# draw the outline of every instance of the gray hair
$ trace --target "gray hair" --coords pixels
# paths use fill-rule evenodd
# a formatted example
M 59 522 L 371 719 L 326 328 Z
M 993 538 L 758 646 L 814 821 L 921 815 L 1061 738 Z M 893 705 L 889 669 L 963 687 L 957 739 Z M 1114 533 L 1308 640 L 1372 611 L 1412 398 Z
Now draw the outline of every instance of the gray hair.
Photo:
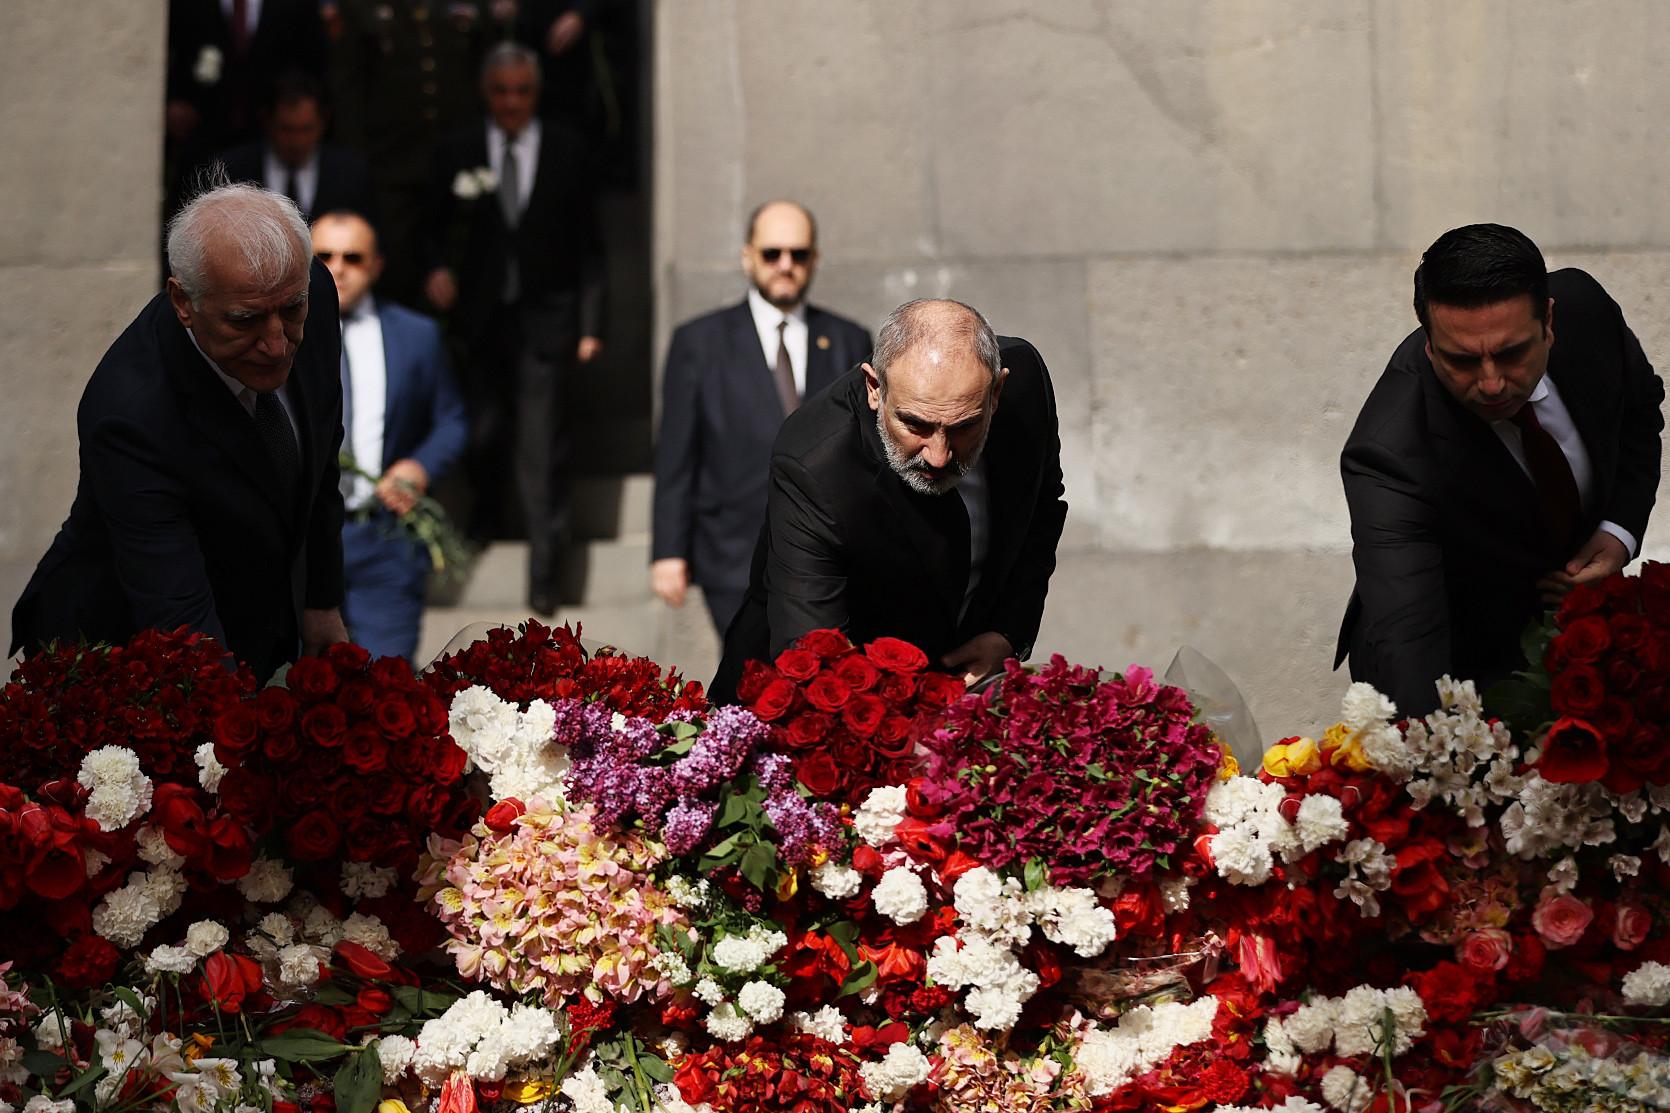
M 981 313 L 967 304 L 950 299 L 918 299 L 902 304 L 891 311 L 881 323 L 870 362 L 884 391 L 887 383 L 887 371 L 894 361 L 929 340 L 944 338 L 966 342 L 980 362 L 987 367 L 994 381 L 1001 372 L 1001 353 L 994 331 Z M 951 314 L 946 310 L 961 310 Z
M 170 272 L 195 306 L 207 291 L 210 248 L 218 246 L 239 252 L 248 269 L 258 282 L 273 289 L 308 272 L 312 238 L 304 219 L 292 200 L 249 184 L 228 184 L 224 169 L 216 164 L 203 183 L 204 190 L 185 204 L 168 222 L 166 249 Z
M 488 51 L 483 60 L 481 71 L 483 81 L 492 73 L 499 69 L 525 65 L 533 69 L 536 85 L 540 82 L 541 74 L 538 54 L 526 45 L 509 40 L 499 42 Z

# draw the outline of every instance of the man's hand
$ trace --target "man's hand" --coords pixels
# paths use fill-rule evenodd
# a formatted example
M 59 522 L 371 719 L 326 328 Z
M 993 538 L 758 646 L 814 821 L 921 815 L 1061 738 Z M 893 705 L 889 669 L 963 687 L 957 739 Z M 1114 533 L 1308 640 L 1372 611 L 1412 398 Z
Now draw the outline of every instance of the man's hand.
M 1628 563 L 1629 554 L 1623 542 L 1611 533 L 1598 529 L 1590 539 L 1564 567 L 1548 574 L 1537 582 L 1544 603 L 1551 605 L 1558 604 L 1573 586 L 1602 579 L 1620 570 Z
M 604 346 L 603 340 L 597 337 L 587 336 L 580 339 L 577 349 L 577 360 L 581 363 L 589 363 L 600 354 Z
M 439 312 L 449 312 L 457 301 L 457 288 L 455 279 L 450 270 L 444 267 L 439 267 L 430 272 L 426 279 L 424 288 L 426 297 Z
M 580 13 L 572 10 L 565 12 L 554 21 L 547 34 L 544 46 L 550 55 L 557 56 L 566 52 L 576 44 L 585 31 L 585 19 Z
M 304 654 L 316 655 L 328 646 L 349 641 L 349 636 L 339 610 L 335 608 L 325 609 L 310 609 L 303 609 L 301 634 Z
M 688 563 L 684 558 L 664 558 L 651 562 L 651 585 L 655 594 L 670 606 L 678 608 L 684 605 L 689 582 Z
M 958 673 L 969 687 L 996 672 L 1007 658 L 1013 655 L 1013 647 L 1005 636 L 993 630 L 978 635 L 943 656 L 940 663 Z
M 396 514 L 404 514 L 410 511 L 428 488 L 428 476 L 425 468 L 417 460 L 406 458 L 392 463 L 375 486 L 375 493 L 385 507 Z

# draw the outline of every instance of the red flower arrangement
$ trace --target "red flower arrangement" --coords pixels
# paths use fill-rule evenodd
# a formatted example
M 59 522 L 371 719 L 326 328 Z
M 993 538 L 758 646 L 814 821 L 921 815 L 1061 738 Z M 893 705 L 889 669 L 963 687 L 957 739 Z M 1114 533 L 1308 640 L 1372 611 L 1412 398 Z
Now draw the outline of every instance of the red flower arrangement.
M 302 658 L 289 669 L 286 687 L 267 687 L 253 700 L 226 710 L 214 724 L 216 755 L 227 770 L 218 788 L 222 807 L 259 836 L 276 830 L 282 837 L 287 857 L 302 863 L 334 863 L 341 859 L 394 868 L 404 877 L 412 874 L 419 850 L 431 832 L 455 838 L 468 829 L 480 807 L 461 781 L 467 759 L 448 734 L 446 709 L 440 698 L 413 675 L 403 658 L 371 660 L 362 647 L 344 644 L 330 647 L 322 656 Z
M 858 649 L 838 630 L 824 629 L 808 632 L 771 664 L 749 661 L 738 684 L 738 700 L 772 728 L 774 743 L 794 758 L 796 776 L 815 796 L 835 802 L 860 803 L 873 787 L 903 783 L 918 773 L 917 745 L 948 707 L 963 696 L 966 688 L 958 677 L 928 670 L 928 659 L 921 649 L 899 639 L 884 636 Z
M 1600 782 L 1619 794 L 1670 782 L 1670 737 L 1664 726 L 1670 716 L 1670 565 L 1647 561 L 1636 578 L 1619 575 L 1577 587 L 1567 594 L 1554 618 L 1556 629 L 1542 662 L 1548 674 L 1549 700 L 1555 719 L 1546 736 L 1538 768 L 1546 780 L 1570 783 Z
M 74 770 L 83 756 L 107 744 L 134 750 L 146 774 L 155 781 L 196 783 L 198 771 L 192 756 L 221 711 L 245 698 L 256 686 L 247 666 L 229 669 L 225 650 L 214 640 L 182 628 L 172 633 L 144 630 L 122 647 L 67 646 L 29 654 L 0 694 L 0 784 L 14 785 L 33 795 L 45 783 Z
M 846 1113 L 865 1102 L 858 1061 L 848 1049 L 807 1033 L 788 1033 L 775 1040 L 755 1034 L 740 1047 L 716 1043 L 700 1053 L 685 1057 L 676 1067 L 675 1082 L 685 1103 L 707 1103 L 718 1113 L 777 1109 L 790 1113 Z
M 493 628 L 484 638 L 436 662 L 424 675 L 425 684 L 447 704 L 462 689 L 475 685 L 486 686 L 502 699 L 525 707 L 530 701 L 564 699 L 600 700 L 623 715 L 662 722 L 674 711 L 702 712 L 708 707 L 701 683 L 684 681 L 675 669 L 664 670 L 648 657 L 630 657 L 607 647 L 590 654 L 580 643 L 580 626 L 549 627 L 531 619 L 513 631 L 505 627 Z

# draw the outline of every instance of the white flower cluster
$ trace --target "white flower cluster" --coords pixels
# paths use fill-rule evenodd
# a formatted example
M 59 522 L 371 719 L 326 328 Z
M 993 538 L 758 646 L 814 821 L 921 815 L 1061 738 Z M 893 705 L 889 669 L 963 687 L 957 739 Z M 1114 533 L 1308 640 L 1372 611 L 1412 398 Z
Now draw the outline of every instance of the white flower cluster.
M 665 886 L 665 890 L 669 899 L 680 908 L 693 911 L 702 909 L 708 904 L 711 894 L 711 884 L 704 878 L 699 878 L 693 881 L 683 875 L 675 874 L 668 877 Z
M 937 983 L 951 990 L 968 989 L 963 1004 L 978 1029 L 1005 1031 L 1015 1024 L 1025 1003 L 1040 986 L 1037 974 L 1023 967 L 1007 946 L 977 932 L 966 932 L 959 937 L 943 936 L 936 939 L 933 952 L 927 960 L 927 974 Z
M 121 746 L 107 745 L 91 751 L 83 758 L 77 777 L 78 783 L 91 790 L 83 813 L 105 831 L 115 831 L 125 827 L 147 811 L 151 805 L 153 784 L 141 770 L 138 756 L 131 750 Z
M 749 974 L 766 965 L 773 955 L 787 946 L 787 938 L 781 931 L 767 930 L 757 924 L 745 935 L 726 935 L 715 944 L 710 954 L 715 964 L 730 973 Z
M 164 833 L 158 828 L 148 826 L 139 828 L 135 836 L 136 849 L 140 859 L 150 865 L 176 869 L 184 865 L 184 857 L 173 851 L 167 843 Z
M 466 169 L 458 171 L 452 183 L 452 193 L 460 200 L 473 201 L 498 189 L 498 179 L 490 167 L 484 166 L 472 170 Z
M 1660 1008 L 1670 1003 L 1670 966 L 1656 962 L 1649 961 L 1623 977 L 1622 985 L 1623 997 L 1628 1005 Z
M 1026 893 L 1020 881 L 1012 877 L 1006 878 L 984 867 L 977 867 L 962 874 L 955 883 L 953 890 L 955 908 L 966 929 L 996 944 L 1007 947 L 1021 947 L 1030 939 L 1032 918 Z
M 477 1080 L 498 1081 L 521 1065 L 546 1058 L 560 1046 L 562 1035 L 556 1016 L 544 1007 L 517 1004 L 508 1009 L 479 989 L 454 1003 L 446 1012 L 424 1024 L 415 1041 L 386 1037 L 378 1044 L 386 1079 L 397 1079 L 408 1070 L 428 1085 L 439 1086 L 452 1071 L 461 1069 Z
M 894 831 L 906 816 L 907 790 L 902 786 L 881 786 L 871 790 L 853 816 L 854 829 L 859 838 L 873 847 L 883 847 L 894 841 Z
M 1325 1102 L 1340 1113 L 1361 1113 L 1371 1104 L 1373 1093 L 1371 1085 L 1348 1066 L 1338 1064 L 1325 1073 L 1320 1082 L 1320 1089 Z
M 1299 1096 L 1294 1095 L 1287 1098 L 1282 1104 L 1270 1107 L 1218 1105 L 1212 1113 L 1327 1113 L 1322 1107 Z
M 1098 956 L 1116 937 L 1116 922 L 1111 909 L 1104 906 L 1092 890 L 1085 888 L 1071 888 L 1059 889 L 1047 886 L 1030 894 L 1029 903 L 1035 922 L 1049 940 L 1072 948 L 1079 957 L 1091 958 Z
M 867 1061 L 860 1066 L 860 1073 L 868 1093 L 884 1102 L 895 1102 L 903 1099 L 909 1090 L 927 1079 L 931 1068 L 928 1058 L 914 1046 L 907 1042 L 898 1042 L 890 1046 L 885 1056 L 879 1061 Z
M 167 1077 L 177 1085 L 172 1096 L 181 1113 L 209 1113 L 230 1103 L 243 1088 L 244 1083 L 238 1060 L 229 1058 L 199 1058 L 183 1065 L 184 1069 L 168 1072 Z
M 624 1104 L 617 1106 L 609 1094 L 606 1082 L 597 1074 L 594 1062 L 588 1061 L 585 1065 L 569 1074 L 559 1088 L 562 1095 L 569 1101 L 572 1113 L 617 1113 L 618 1109 L 632 1108 Z M 692 1107 L 683 1100 L 675 1084 L 663 1083 L 655 1085 L 653 1092 L 653 1103 L 647 1113 L 699 1113 L 707 1113 L 709 1106 Z
M 1422 809 L 1436 801 L 1475 828 L 1486 824 L 1486 809 L 1514 798 L 1526 777 L 1515 772 L 1520 754 L 1505 723 L 1487 721 L 1473 681 L 1456 681 L 1447 675 L 1437 681 L 1441 709 L 1410 723 L 1404 739 L 1413 756 L 1418 773 L 1406 786 L 1415 808 Z
M 877 883 L 871 894 L 876 911 L 901 925 L 912 924 L 926 914 L 928 907 L 927 892 L 922 880 L 910 866 L 896 866 L 885 873 Z
M 1508 852 L 1524 859 L 1550 856 L 1569 850 L 1612 843 L 1616 837 L 1613 802 L 1599 784 L 1565 784 L 1549 782 L 1534 772 L 1526 777 L 1515 799 L 1501 814 L 1499 825 Z
M 1136 1007 L 1121 1015 L 1113 1028 L 1096 1028 L 1085 1034 L 1074 1056 L 1086 1079 L 1086 1092 L 1092 1097 L 1106 1096 L 1145 1072 L 1164 1062 L 1175 1050 L 1210 1038 L 1219 1001 L 1208 995 L 1186 1004 L 1176 1002 Z
M 1350 841 L 1335 857 L 1334 861 L 1346 867 L 1346 874 L 1334 890 L 1334 897 L 1341 899 L 1349 899 L 1361 908 L 1363 916 L 1371 918 L 1380 914 L 1380 907 L 1376 893 L 1390 888 L 1392 868 L 1396 860 L 1387 853 L 1384 846 L 1374 839 L 1365 838 Z
M 1280 1017 L 1272 1017 L 1267 1021 L 1263 1035 L 1265 1047 L 1264 1067 L 1267 1072 L 1290 1077 L 1296 1076 L 1302 1068 L 1303 1060 Z
M 276 903 L 289 895 L 293 886 L 293 879 L 290 869 L 282 863 L 272 859 L 256 858 L 248 873 L 237 882 L 239 893 L 252 903 L 265 904 Z
M 474 764 L 489 775 L 491 796 L 497 801 L 512 797 L 525 801 L 538 797 L 551 803 L 565 799 L 563 784 L 570 762 L 566 747 L 554 744 L 555 711 L 543 700 L 533 700 L 525 712 L 498 697 L 490 689 L 478 685 L 464 689 L 454 697 L 449 710 L 449 733 Z
M 1359 985 L 1339 998 L 1319 997 L 1301 1006 L 1280 1023 L 1291 1045 L 1304 1054 L 1316 1055 L 1332 1048 L 1342 1057 L 1382 1055 L 1387 1049 L 1383 1046 L 1389 1017 L 1392 1056 L 1404 1054 L 1424 1032 L 1427 1016 L 1419 995 L 1407 986 L 1384 990 Z
M 650 962 L 651 966 L 674 986 L 681 987 L 689 984 L 694 976 L 682 954 L 675 950 L 669 949 L 657 952 Z
M 1277 856 L 1290 863 L 1324 846 L 1344 838 L 1350 829 L 1337 798 L 1324 794 L 1304 796 L 1294 821 L 1290 823 L 1279 811 L 1288 794 L 1280 783 L 1265 783 L 1250 777 L 1231 777 L 1212 786 L 1202 816 L 1221 830 L 1211 838 L 1210 851 L 1218 874 L 1233 884 L 1256 886 L 1268 881 Z
M 816 867 L 810 873 L 811 882 L 815 890 L 834 901 L 846 900 L 856 895 L 862 887 L 864 877 L 859 871 L 831 859 Z
M 376 899 L 385 896 L 398 880 L 397 871 L 391 868 L 378 867 L 370 863 L 346 862 L 341 867 L 341 889 L 346 896 L 352 899 Z
M 797 1012 L 790 1015 L 789 1022 L 792 1029 L 809 1033 L 831 1043 L 840 1044 L 845 1042 L 846 1028 L 845 1018 L 839 1010 L 830 1005 L 824 1005 L 815 1013 Z
M 753 1022 L 733 1002 L 721 1001 L 707 1016 L 704 1021 L 705 1028 L 714 1038 L 726 1042 L 736 1042 L 744 1039 L 753 1031 Z
M 1349 687 L 1342 702 L 1342 722 L 1351 732 L 1364 757 L 1374 769 L 1397 781 L 1406 781 L 1415 769 L 1415 756 L 1402 734 L 1393 723 L 1397 713 L 1395 704 L 1367 683 L 1357 681 Z
M 213 794 L 218 794 L 218 789 L 227 769 L 221 764 L 216 755 L 213 742 L 206 742 L 199 745 L 194 752 L 194 759 L 199 769 L 199 782 L 204 789 Z
M 123 950 L 136 948 L 147 931 L 179 907 L 187 887 L 184 876 L 176 869 L 159 866 L 148 871 L 132 873 L 124 886 L 105 895 L 92 911 L 93 931 Z

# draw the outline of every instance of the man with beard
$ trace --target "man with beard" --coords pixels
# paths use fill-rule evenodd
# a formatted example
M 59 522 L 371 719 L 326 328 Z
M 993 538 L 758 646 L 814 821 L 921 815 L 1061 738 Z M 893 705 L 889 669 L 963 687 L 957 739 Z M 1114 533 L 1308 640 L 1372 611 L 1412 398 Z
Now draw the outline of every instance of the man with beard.
M 871 338 L 860 325 L 805 303 L 818 260 L 815 223 L 809 211 L 793 201 L 773 201 L 756 208 L 750 219 L 741 262 L 752 286 L 743 302 L 689 321 L 674 331 L 665 366 L 661 431 L 657 442 L 651 582 L 656 594 L 671 606 L 682 607 L 689 584 L 699 583 L 713 623 L 722 637 L 740 606 L 747 586 L 749 558 L 764 519 L 771 445 L 785 417 L 869 354 Z
M 1037 633 L 1066 513 L 1053 391 L 1042 358 L 1026 340 L 997 337 L 976 309 L 950 300 L 917 300 L 898 307 L 883 321 L 873 357 L 789 417 L 773 448 L 766 524 L 759 540 L 742 609 L 731 626 L 713 688 L 716 701 L 732 701 L 745 661 L 775 654 L 812 629 L 840 627 L 855 644 L 890 635 L 914 643 L 945 668 L 973 683 L 997 671 L 1007 657 L 1027 657 Z

